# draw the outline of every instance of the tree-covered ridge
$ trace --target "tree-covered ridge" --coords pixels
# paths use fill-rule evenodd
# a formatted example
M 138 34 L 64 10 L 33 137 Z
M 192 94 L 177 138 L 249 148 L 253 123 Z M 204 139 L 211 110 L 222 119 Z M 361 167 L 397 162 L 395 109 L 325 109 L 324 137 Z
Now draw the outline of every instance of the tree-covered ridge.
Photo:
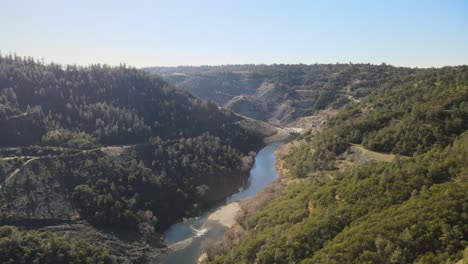
M 369 98 L 369 103 L 360 111 L 343 111 L 344 115 L 335 121 L 344 125 L 335 129 L 343 131 L 339 136 L 353 142 L 360 142 L 367 147 L 373 150 L 408 155 L 418 154 L 426 151 L 434 144 L 446 145 L 468 128 L 468 67 L 463 67 L 428 70 L 418 76 L 414 81 L 408 82 L 395 89 L 387 89 L 381 92 L 382 96 Z M 352 131 L 344 132 L 347 128 L 352 128 Z M 347 124 L 346 120 L 350 120 Z
M 463 250 L 468 244 L 467 208 L 468 186 L 467 182 L 468 134 L 465 133 L 450 146 L 442 150 L 437 147 L 426 153 L 407 160 L 400 160 L 394 163 L 380 163 L 342 172 L 334 172 L 331 181 L 328 175 L 317 175 L 292 188 L 269 203 L 267 207 L 246 219 L 242 224 L 248 233 L 243 241 L 231 251 L 227 251 L 214 262 L 219 263 L 291 263 L 310 258 L 312 263 L 384 263 L 391 258 L 397 263 L 409 263 L 417 260 L 423 263 L 438 263 L 442 260 L 456 260 L 461 258 Z
M 16 227 L 6 226 L 0 227 L 0 263 L 16 263 L 20 264 L 39 263 L 61 263 L 88 264 L 92 263 L 107 264 L 113 262 L 108 252 L 84 241 L 73 239 L 67 239 L 48 232 L 24 231 L 19 231 Z
M 29 58 L 25 59 L 10 56 L 0 58 L 0 120 L 2 129 L 0 145 L 24 145 L 38 142 L 43 134 L 48 130 L 65 129 L 75 132 L 85 132 L 104 144 L 117 144 L 141 142 L 153 135 L 165 138 L 191 137 L 235 122 L 239 119 L 225 111 L 219 110 L 214 103 L 200 100 L 181 90 L 176 89 L 157 77 L 149 75 L 142 71 L 124 66 L 114 67 L 95 65 L 87 67 L 51 64 L 44 65 Z
M 51 64 L 45 65 L 32 59 L 9 56 L 0 57 L 0 223 L 21 226 L 68 224 L 74 226 L 79 222 L 92 224 L 98 232 L 119 231 L 131 234 L 145 243 L 151 239 L 157 240 L 168 226 L 183 217 L 192 216 L 216 202 L 220 201 L 241 186 L 248 174 L 243 168 L 242 156 L 263 146 L 262 136 L 253 128 L 243 128 L 243 119 L 229 111 L 217 107 L 213 102 L 197 99 L 189 93 L 178 89 L 158 77 L 152 76 L 140 70 L 124 66 L 114 67 L 95 65 L 87 67 Z
M 223 144 L 220 138 L 208 134 L 204 134 L 196 138 L 181 139 L 174 141 L 163 141 L 159 138 L 152 138 L 150 141 L 153 152 L 151 168 L 161 174 L 163 178 L 169 178 L 173 180 L 185 189 L 193 189 L 195 185 L 203 183 L 203 176 L 228 175 L 241 170 L 241 153 L 237 150 L 228 145 Z
M 304 178 L 281 194 L 261 210 L 247 217 L 241 223 L 246 232 L 246 236 L 233 246 L 222 249 L 214 263 L 453 263 L 463 258 L 463 253 L 468 245 L 468 162 L 467 101 L 468 85 L 467 66 L 427 70 L 413 80 L 395 86 L 391 86 L 357 104 L 346 107 L 334 118 L 329 120 L 329 127 L 318 133 L 305 135 L 300 139 L 304 142 L 286 158 L 286 163 L 294 176 Z M 408 157 L 397 156 L 394 162 L 369 163 L 361 167 L 355 166 L 337 170 L 337 160 L 346 157 L 351 143 L 361 144 L 378 151 L 386 150 L 399 154 L 412 155 Z M 367 144 L 372 141 L 380 144 Z
M 162 231 L 171 223 L 184 216 L 191 215 L 198 212 L 214 202 L 222 200 L 225 196 L 212 194 L 213 191 L 227 183 L 238 185 L 245 179 L 246 171 L 242 171 L 242 163 L 240 151 L 222 142 L 220 138 L 206 134 L 199 137 L 174 140 L 163 140 L 158 137 L 151 139 L 149 144 L 140 146 L 133 150 L 128 150 L 117 159 L 104 154 L 105 148 L 99 148 L 64 154 L 52 157 L 47 155 L 33 160 L 14 176 L 5 179 L 0 198 L 3 205 L 0 209 L 0 220 L 16 218 L 39 218 L 69 220 L 74 217 L 74 211 L 78 211 L 81 219 L 86 219 L 98 226 L 102 226 L 139 231 L 143 233 L 156 230 Z M 2 168 L 9 165 L 5 162 L 1 162 Z
M 417 75 L 414 79 L 395 86 L 391 86 L 357 104 L 351 104 L 343 109 L 337 116 L 329 120 L 329 127 L 317 135 L 304 135 L 306 143 L 288 157 L 288 164 L 297 176 L 303 177 L 308 173 L 318 170 L 329 170 L 334 168 L 334 159 L 348 148 L 351 143 L 363 145 L 372 150 L 410 156 L 414 154 L 420 154 L 425 152 L 435 144 L 445 146 L 451 142 L 454 138 L 468 128 L 468 66 L 427 70 Z
M 417 69 L 395 67 L 384 64 L 379 65 L 365 64 L 340 64 L 314 64 L 310 65 L 302 64 L 283 64 L 261 65 L 233 65 L 211 66 L 189 66 L 167 67 L 149 67 L 144 69 L 150 72 L 174 78 L 184 79 L 188 76 L 219 75 L 223 80 L 235 79 L 240 76 L 245 75 L 251 80 L 264 78 L 271 82 L 280 82 L 289 85 L 310 85 L 310 88 L 314 87 L 317 88 L 321 87 L 331 79 L 335 81 L 346 82 L 353 80 L 357 81 L 353 88 L 376 86 L 384 80 L 398 76 L 402 77 L 406 74 L 412 74 L 418 71 Z
M 452 182 L 448 183 L 435 185 L 428 190 L 424 190 L 418 195 L 406 201 L 401 205 L 388 208 L 379 213 L 371 214 L 338 235 L 311 258 L 304 261 L 304 263 L 387 263 L 387 261 L 391 263 L 454 263 L 463 258 L 463 252 L 467 245 L 466 236 L 467 232 L 466 223 L 466 204 L 468 204 L 467 182 L 461 184 Z

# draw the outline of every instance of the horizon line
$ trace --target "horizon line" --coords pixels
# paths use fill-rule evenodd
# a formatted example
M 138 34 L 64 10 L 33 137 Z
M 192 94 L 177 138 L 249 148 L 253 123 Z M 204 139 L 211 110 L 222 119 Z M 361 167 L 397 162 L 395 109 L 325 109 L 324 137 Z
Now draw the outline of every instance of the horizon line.
M 34 61 L 43 65 L 49 65 L 54 64 L 64 66 L 77 66 L 86 67 L 98 65 L 114 67 L 125 66 L 137 69 L 160 68 L 171 68 L 194 67 L 192 68 L 201 67 L 214 67 L 237 66 L 276 66 L 280 65 L 293 66 L 302 65 L 306 66 L 321 65 L 371 65 L 376 66 L 381 65 L 385 65 L 398 68 L 427 69 L 438 69 L 446 67 L 456 67 L 467 66 L 468 64 L 457 64 L 437 66 L 408 66 L 400 65 L 384 62 L 377 63 L 369 62 L 322 62 L 306 63 L 302 62 L 292 63 L 239 63 L 215 64 L 190 64 L 168 65 L 135 66 L 126 62 L 121 62 L 117 64 L 101 62 L 84 64 L 74 63 L 58 62 L 44 58 L 38 58 L 34 56 L 25 56 L 19 55 L 15 52 L 9 52 L 5 53 L 0 50 L 0 57 L 4 57 L 11 56 L 23 59 L 33 59 Z

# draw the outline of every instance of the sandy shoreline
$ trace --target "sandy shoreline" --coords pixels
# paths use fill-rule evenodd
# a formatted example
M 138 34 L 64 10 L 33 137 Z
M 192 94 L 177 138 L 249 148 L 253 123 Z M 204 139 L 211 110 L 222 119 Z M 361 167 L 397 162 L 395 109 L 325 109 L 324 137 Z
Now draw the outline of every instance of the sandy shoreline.
M 283 159 L 291 150 L 291 148 L 295 145 L 291 143 L 286 144 L 281 146 L 276 150 L 274 154 L 276 158 L 275 161 L 275 169 L 279 177 L 269 184 L 261 191 L 252 197 L 239 201 L 233 202 L 219 208 L 208 217 L 208 220 L 215 221 L 226 227 L 231 228 L 238 224 L 238 217 L 257 209 L 260 206 L 277 195 L 278 191 L 282 189 L 289 178 L 289 171 L 285 168 Z M 283 139 L 290 134 L 282 129 L 278 129 L 278 134 L 275 141 Z
M 258 208 L 253 204 L 258 204 L 259 201 L 262 205 L 267 200 L 271 200 L 271 194 L 276 192 L 282 181 L 285 177 L 285 170 L 281 159 L 285 154 L 289 152 L 290 148 L 284 150 L 285 144 L 275 151 L 276 160 L 275 161 L 275 167 L 278 174 L 278 178 L 265 187 L 265 189 L 261 191 L 254 196 L 245 200 L 233 202 L 219 208 L 209 216 L 207 220 L 214 221 L 230 229 L 237 225 L 238 216 L 240 216 L 254 208 Z M 282 128 L 277 128 L 278 133 L 264 140 L 269 144 L 286 139 L 290 134 Z M 266 195 L 269 199 L 264 199 Z
M 238 223 L 239 220 L 256 211 L 270 201 L 280 193 L 289 182 L 287 169 L 285 169 L 282 158 L 288 154 L 293 144 L 288 143 L 279 147 L 275 152 L 275 168 L 279 177 L 273 181 L 262 190 L 252 197 L 225 205 L 214 212 L 207 218 L 210 220 L 215 221 L 228 228 L 223 238 L 215 247 L 229 244 L 231 245 L 236 243 L 235 241 L 243 236 L 244 230 Z M 202 252 L 197 262 L 199 264 L 209 263 L 210 257 L 208 252 Z M 284 132 L 279 135 L 284 138 Z
M 211 221 L 215 221 L 224 226 L 231 228 L 237 224 L 236 218 L 238 213 L 241 211 L 241 207 L 239 202 L 233 202 L 221 207 L 210 215 L 209 214 L 208 220 Z

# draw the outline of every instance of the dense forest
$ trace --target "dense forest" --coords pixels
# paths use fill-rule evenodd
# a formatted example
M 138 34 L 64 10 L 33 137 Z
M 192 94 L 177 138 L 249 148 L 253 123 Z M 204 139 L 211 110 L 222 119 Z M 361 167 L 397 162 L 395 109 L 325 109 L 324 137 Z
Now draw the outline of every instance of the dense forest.
M 328 128 L 302 135 L 290 154 L 285 158 L 286 166 L 300 184 L 293 184 L 259 211 L 252 214 L 240 221 L 246 235 L 239 241 L 220 249 L 214 263 L 454 263 L 468 255 L 468 131 L 468 66 L 421 70 L 404 82 L 386 84 L 376 93 L 358 102 L 348 104 L 339 114 L 328 121 Z M 355 163 L 352 158 L 354 146 L 361 146 L 371 150 L 397 154 L 392 162 L 373 161 L 362 164 Z
M 14 56 L 0 57 L 0 223 L 21 226 L 72 223 L 84 220 L 103 231 L 110 230 L 137 233 L 143 239 L 149 238 L 183 217 L 193 215 L 223 199 L 242 185 L 252 164 L 246 164 L 242 159 L 252 150 L 258 150 L 263 144 L 261 132 L 242 127 L 243 118 L 223 109 L 210 101 L 197 99 L 189 93 L 178 89 L 159 78 L 128 66 L 111 67 L 104 65 L 95 65 L 87 67 L 40 63 L 31 58 L 22 58 Z M 22 249 L 0 252 L 1 263 L 26 249 L 39 254 L 63 254 L 58 251 L 46 252 L 46 248 L 38 248 L 39 244 L 26 244 Z M 59 241 L 53 235 L 12 230 L 4 233 L 5 244 L 15 236 L 37 236 L 39 241 Z M 76 247 L 72 240 L 63 246 L 68 249 Z M 76 250 L 95 254 L 92 250 L 84 248 Z M 74 263 L 76 256 L 71 256 L 66 262 Z M 101 261 L 106 262 L 108 257 L 104 256 Z M 38 256 L 27 260 L 42 259 Z
M 31 58 L 0 56 L 0 261 L 7 263 L 111 263 L 126 253 L 115 253 L 114 242 L 91 241 L 79 236 L 32 229 L 54 226 L 80 228 L 87 224 L 102 238 L 118 232 L 148 243 L 175 222 L 184 217 L 195 215 L 221 201 L 245 182 L 252 163 L 253 150 L 259 150 L 266 129 L 245 126 L 246 119 L 230 111 L 278 124 L 285 124 L 325 109 L 338 109 L 338 113 L 326 120 L 320 128 L 314 127 L 294 140 L 292 150 L 282 160 L 293 178 L 282 193 L 260 209 L 239 219 L 245 233 L 240 239 L 218 248 L 216 256 L 209 255 L 216 263 L 453 263 L 467 255 L 468 237 L 468 177 L 468 66 L 433 69 L 400 68 L 387 65 L 352 64 L 302 65 L 244 65 L 150 68 L 146 70 L 161 77 L 123 65 L 116 67 L 97 65 L 87 67 L 40 63 Z M 393 158 L 387 162 L 363 158 L 356 154 L 359 149 Z M 196 99 L 191 93 L 210 100 Z M 138 256 L 133 262 L 142 262 Z
M 10 218 L 16 215 L 20 217 L 44 217 L 44 215 L 65 219 L 77 209 L 81 216 L 96 224 L 124 228 L 138 229 L 140 225 L 149 221 L 153 226 L 163 230 L 171 223 L 183 216 L 198 212 L 200 204 L 222 200 L 223 196 L 207 199 L 213 189 L 220 188 L 220 183 L 242 181 L 242 155 L 238 150 L 222 143 L 220 138 L 204 134 L 199 137 L 164 141 L 159 138 L 152 138 L 149 145 L 143 146 L 117 159 L 107 156 L 100 148 L 53 157 L 44 156 L 31 162 L 13 179 L 7 182 L 1 196 Z M 51 205 L 60 201 L 67 205 L 60 208 L 48 209 Z M 148 166 L 143 160 L 148 160 Z
M 2 128 L 0 146 L 37 144 L 46 131 L 57 129 L 65 129 L 75 132 L 85 132 L 105 144 L 119 144 L 140 143 L 152 136 L 159 136 L 163 138 L 174 138 L 196 136 L 207 131 L 215 130 L 239 121 L 238 117 L 227 111 L 222 111 L 212 102 L 197 99 L 188 93 L 174 88 L 158 77 L 150 76 L 142 71 L 124 66 L 112 67 L 104 65 L 95 65 L 87 67 L 51 64 L 44 65 L 31 58 L 8 57 L 0 57 L 0 124 Z
M 112 259 L 106 251 L 96 248 L 81 240 L 63 238 L 52 233 L 31 231 L 19 231 L 17 228 L 9 226 L 2 226 L 0 229 L 0 243 L 1 247 L 0 254 L 0 260 L 4 263 L 17 263 L 21 264 L 38 263 L 72 263 L 76 264 L 85 263 L 91 263 L 108 264 L 113 263 Z

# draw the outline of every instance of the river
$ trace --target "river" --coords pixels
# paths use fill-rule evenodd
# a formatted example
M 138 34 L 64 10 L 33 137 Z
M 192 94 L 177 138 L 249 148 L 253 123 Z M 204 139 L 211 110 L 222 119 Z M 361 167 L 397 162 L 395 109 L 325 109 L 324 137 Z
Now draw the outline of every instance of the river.
M 227 204 L 254 196 L 257 193 L 262 190 L 270 183 L 278 177 L 275 168 L 275 159 L 274 152 L 282 143 L 277 142 L 268 145 L 259 151 L 256 157 L 254 165 L 250 172 L 249 178 L 246 184 L 236 193 L 227 198 L 225 204 L 212 209 L 197 217 L 194 217 L 172 225 L 165 234 L 165 238 L 164 242 L 171 249 L 164 263 L 173 264 L 185 264 L 196 263 L 199 256 L 204 250 L 204 246 L 216 241 L 219 241 L 223 236 L 227 228 L 219 223 L 207 220 L 210 214 Z

